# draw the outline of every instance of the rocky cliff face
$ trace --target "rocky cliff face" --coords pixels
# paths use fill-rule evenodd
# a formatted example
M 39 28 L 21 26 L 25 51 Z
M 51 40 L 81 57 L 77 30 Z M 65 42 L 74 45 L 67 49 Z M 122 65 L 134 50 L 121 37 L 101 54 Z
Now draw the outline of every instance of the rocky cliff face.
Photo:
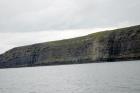
M 123 28 L 110 31 L 107 31 L 95 33 L 82 37 L 58 41 L 49 42 L 31 45 L 27 46 L 19 47 L 12 49 L 1 55 L 0 56 L 0 66 L 1 68 L 10 67 L 32 66 L 44 65 L 48 65 L 67 64 L 78 63 L 95 62 L 110 61 L 129 60 L 133 60 L 140 59 L 140 26 L 132 26 L 134 27 Z

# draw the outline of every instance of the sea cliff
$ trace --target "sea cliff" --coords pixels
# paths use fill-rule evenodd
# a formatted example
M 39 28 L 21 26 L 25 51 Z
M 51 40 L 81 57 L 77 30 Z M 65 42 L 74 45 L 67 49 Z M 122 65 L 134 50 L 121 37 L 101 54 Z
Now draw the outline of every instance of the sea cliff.
M 85 63 L 94 62 L 109 62 L 113 61 L 132 60 L 139 60 L 140 58 L 140 25 L 136 25 L 138 26 L 135 26 L 123 28 L 112 30 L 94 33 L 86 36 L 69 39 L 57 41 L 41 43 L 26 46 L 18 47 L 12 49 L 0 55 L 0 68 L 17 67 L 33 66 L 46 65 L 50 65 L 69 64 Z

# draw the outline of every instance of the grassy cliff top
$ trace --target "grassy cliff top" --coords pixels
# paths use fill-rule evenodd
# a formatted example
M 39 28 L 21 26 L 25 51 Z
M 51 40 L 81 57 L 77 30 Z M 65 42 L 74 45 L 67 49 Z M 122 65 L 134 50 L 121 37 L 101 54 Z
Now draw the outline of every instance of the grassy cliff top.
M 108 38 L 108 35 L 115 33 L 119 33 L 117 34 L 122 33 L 120 34 L 124 33 L 123 34 L 134 31 L 134 32 L 136 31 L 140 31 L 140 30 L 137 29 L 140 29 L 140 25 L 136 25 L 136 26 L 127 27 L 125 28 L 121 28 L 113 30 L 110 30 L 98 32 L 90 34 L 85 36 L 79 37 L 68 39 L 61 40 L 48 42 L 40 43 L 35 44 L 26 46 L 16 47 L 6 52 L 6 53 L 17 50 L 24 50 L 28 49 L 33 50 L 37 48 L 43 48 L 47 46 L 48 47 L 52 47 L 63 46 L 67 46 L 72 47 L 70 46 L 80 45 L 86 42 L 87 41 L 94 41 L 92 40 L 96 41 L 105 39 L 107 36 Z

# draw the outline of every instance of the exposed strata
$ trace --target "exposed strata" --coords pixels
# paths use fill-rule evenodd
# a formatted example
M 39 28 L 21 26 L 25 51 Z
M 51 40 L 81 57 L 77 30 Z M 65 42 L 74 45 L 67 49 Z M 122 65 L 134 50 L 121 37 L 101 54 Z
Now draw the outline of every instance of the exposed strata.
M 95 33 L 86 36 L 75 38 L 57 41 L 42 43 L 27 46 L 17 47 L 10 50 L 0 55 L 0 68 L 13 67 L 31 66 L 46 65 L 68 64 L 84 63 L 91 62 L 101 62 L 105 61 L 107 62 L 112 61 L 131 60 L 136 60 L 140 59 L 140 26 L 138 25 L 139 26 L 135 26 L 124 28 L 113 30 Z

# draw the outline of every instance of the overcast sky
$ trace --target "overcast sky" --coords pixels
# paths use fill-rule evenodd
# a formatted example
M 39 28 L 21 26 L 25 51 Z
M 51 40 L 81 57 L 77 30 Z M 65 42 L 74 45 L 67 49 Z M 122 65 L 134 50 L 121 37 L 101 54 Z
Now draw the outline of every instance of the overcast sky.
M 7 50 L 16 46 L 20 46 L 25 45 L 41 42 L 56 40 L 80 36 L 95 32 L 96 31 L 104 30 L 114 28 L 136 25 L 140 24 L 140 0 L 0 0 L 0 42 L 1 40 L 0 49 L 0 53 L 1 53 Z

